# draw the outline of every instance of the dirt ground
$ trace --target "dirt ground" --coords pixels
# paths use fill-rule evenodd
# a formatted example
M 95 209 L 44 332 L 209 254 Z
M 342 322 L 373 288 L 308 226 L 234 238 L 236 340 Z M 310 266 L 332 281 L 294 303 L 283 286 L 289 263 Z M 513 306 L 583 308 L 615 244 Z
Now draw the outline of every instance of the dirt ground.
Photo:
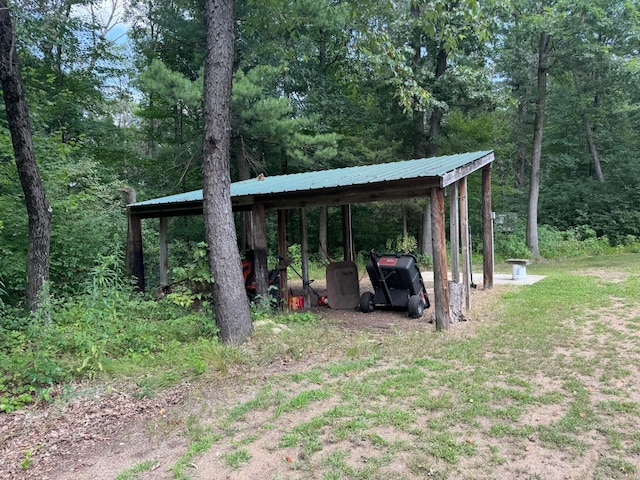
M 58 389 L 52 393 L 53 404 L 32 405 L 10 414 L 0 413 L 0 479 L 36 479 L 47 480 L 70 479 L 110 480 L 137 459 L 144 459 L 152 449 L 156 458 L 175 459 L 176 454 L 186 448 L 187 440 L 174 435 L 159 442 L 152 437 L 162 435 L 161 430 L 179 430 L 182 425 L 170 425 L 183 421 L 176 419 L 185 408 L 197 408 L 188 405 L 194 396 L 194 387 L 188 384 L 179 385 L 157 397 L 151 398 L 137 398 L 130 393 L 132 387 L 125 385 L 113 385 L 107 389 L 102 384 L 77 384 L 69 392 Z M 312 294 L 311 310 L 333 324 L 350 331 L 366 331 L 375 335 L 388 333 L 396 329 L 416 331 L 434 330 L 430 320 L 431 311 L 426 311 L 421 321 L 412 320 L 405 311 L 375 310 L 366 316 L 357 310 L 336 310 L 318 305 L 316 296 Z M 205 390 L 198 395 L 218 397 L 220 391 L 229 392 L 233 390 L 232 386 L 223 383 L 201 387 Z M 270 373 L 295 368 L 305 368 L 316 360 L 308 357 L 302 365 L 269 365 Z M 292 293 L 296 295 L 303 293 L 301 280 L 289 279 Z M 326 295 L 326 282 L 322 279 L 313 283 L 313 288 L 321 295 Z M 373 290 L 367 276 L 360 278 L 360 292 Z M 433 298 L 432 285 L 425 282 L 429 297 Z M 163 465 L 159 464 L 156 469 L 164 472 Z M 156 478 L 166 478 L 166 472 Z
M 113 385 L 105 390 L 104 385 L 86 383 L 68 391 L 58 390 L 53 404 L 34 405 L 10 414 L 0 414 L 0 479 L 94 480 L 113 479 L 120 473 L 149 458 L 158 459 L 157 463 L 140 478 L 151 479 L 175 478 L 170 469 L 190 445 L 184 434 L 186 418 L 202 416 L 214 419 L 219 406 L 228 408 L 253 396 L 260 379 L 276 373 L 302 371 L 314 365 L 326 362 L 325 358 L 310 356 L 298 362 L 267 365 L 240 384 L 231 377 L 213 383 L 181 384 L 153 398 L 135 398 L 127 385 Z M 561 451 L 551 455 L 531 440 L 523 446 L 503 445 L 505 451 L 513 451 L 508 465 L 494 469 L 492 478 L 535 478 L 556 479 L 593 478 L 585 471 L 598 460 L 597 452 L 589 451 L 581 460 L 568 462 Z M 420 321 L 409 318 L 406 311 L 375 311 L 367 315 L 354 310 L 333 310 L 315 305 L 312 309 L 328 321 L 349 333 L 364 332 L 374 341 L 396 331 L 409 332 L 434 331 L 434 326 L 429 321 L 430 309 Z M 287 478 L 275 475 L 279 468 L 267 445 L 278 442 L 267 434 L 252 452 L 252 461 L 238 472 L 232 469 L 221 470 L 216 447 L 206 456 L 191 464 L 194 477 L 206 479 L 244 479 Z M 475 312 L 490 308 L 496 297 L 509 288 L 499 286 L 489 291 L 473 290 L 472 297 Z M 531 423 L 552 422 L 559 414 L 559 405 L 545 405 L 529 413 Z M 458 323 L 450 331 L 450 335 L 471 336 L 479 323 L 472 318 L 467 322 Z M 400 457 L 388 466 L 397 478 L 415 478 L 405 471 L 407 459 Z M 532 477 L 517 474 L 529 471 L 532 461 L 541 475 Z M 311 418 L 316 412 L 311 408 L 300 412 L 298 416 Z M 248 428 L 260 424 L 261 418 L 250 418 Z M 313 285 L 322 295 L 325 289 L 321 281 Z M 368 279 L 362 279 L 361 292 L 369 289 Z M 640 381 L 637 371 L 627 382 Z M 384 437 L 393 433 L 381 429 L 378 434 Z M 362 446 L 352 445 L 356 456 Z M 428 295 L 432 298 L 432 285 L 427 285 Z M 299 293 L 300 285 L 293 286 L 294 293 Z M 434 472 L 425 472 L 425 478 L 430 478 Z M 640 316 L 639 311 L 624 314 Z M 540 389 L 553 387 L 541 383 Z

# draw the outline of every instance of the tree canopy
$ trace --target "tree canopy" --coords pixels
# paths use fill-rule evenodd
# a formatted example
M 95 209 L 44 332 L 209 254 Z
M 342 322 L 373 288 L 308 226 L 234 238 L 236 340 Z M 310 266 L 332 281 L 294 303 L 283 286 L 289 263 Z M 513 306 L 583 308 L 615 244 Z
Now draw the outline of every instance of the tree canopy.
M 514 219 L 508 245 L 524 246 L 532 177 L 539 178 L 539 198 L 535 199 L 537 227 L 605 238 L 613 245 L 626 244 L 640 236 L 639 89 L 640 2 L 497 0 L 492 1 L 388 0 L 236 0 L 229 172 L 232 181 L 264 174 L 272 175 L 486 149 L 496 150 L 493 209 Z M 80 291 L 97 258 L 112 254 L 123 260 L 126 223 L 120 188 L 135 187 L 139 200 L 201 188 L 204 152 L 205 2 L 192 0 L 144 0 L 88 2 L 83 0 L 15 0 L 11 5 L 36 157 L 53 214 L 51 230 L 51 291 L 71 293 Z M 10 141 L 7 115 L 2 112 L 0 136 L 0 276 L 3 302 L 19 306 L 26 291 L 27 215 Z M 353 216 L 360 249 L 383 248 L 403 230 L 385 205 L 357 206 Z M 197 219 L 173 219 L 172 250 L 178 262 L 190 257 L 190 246 L 204 239 L 204 225 Z M 407 204 L 408 233 L 417 239 L 421 233 L 423 204 Z M 546 34 L 544 76 L 546 88 L 544 122 L 540 118 L 540 36 Z M 478 206 L 479 179 L 470 179 L 471 207 Z M 310 211 L 310 230 L 313 241 L 322 214 Z M 339 243 L 337 229 L 329 226 L 329 245 Z M 156 226 L 145 225 L 145 237 L 157 236 Z M 291 228 L 290 244 L 299 241 L 297 229 Z M 540 172 L 532 174 L 538 147 Z M 540 128 L 539 147 L 534 143 L 535 128 Z

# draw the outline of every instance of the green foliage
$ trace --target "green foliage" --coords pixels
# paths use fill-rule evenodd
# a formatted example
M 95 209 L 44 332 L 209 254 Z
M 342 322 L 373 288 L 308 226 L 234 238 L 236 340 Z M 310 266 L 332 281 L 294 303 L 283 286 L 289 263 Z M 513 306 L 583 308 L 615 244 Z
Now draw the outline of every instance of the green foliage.
M 3 380 L 0 384 L 0 409 L 10 411 L 43 396 L 50 386 L 79 377 L 93 378 L 111 372 L 124 359 L 135 365 L 153 365 L 165 357 L 175 359 L 174 367 L 196 375 L 204 372 L 202 355 L 211 356 L 210 353 L 184 353 L 202 338 L 209 343 L 216 342 L 217 329 L 212 312 L 206 307 L 198 313 L 192 313 L 190 307 L 182 307 L 168 300 L 146 300 L 141 296 L 132 294 L 121 273 L 114 257 L 108 256 L 101 259 L 93 268 L 84 289 L 86 294 L 58 298 L 50 297 L 47 304 L 35 316 L 23 317 L 17 309 L 0 319 L 0 373 Z
M 540 252 L 543 258 L 567 258 L 591 255 L 599 255 L 604 254 L 609 247 L 609 241 L 607 237 L 596 238 L 595 231 L 588 227 L 580 227 L 573 230 L 562 232 L 556 230 L 551 227 L 541 226 L 539 229 L 539 236 Z
M 606 236 L 599 237 L 594 229 L 587 225 L 582 225 L 564 232 L 548 225 L 540 225 L 538 233 L 541 257 L 549 259 L 575 258 L 579 257 L 601 255 L 617 251 L 637 252 L 640 247 L 635 236 L 630 235 L 624 238 L 623 243 L 614 248 Z M 495 233 L 495 250 L 496 256 L 503 259 L 510 258 L 531 258 L 531 253 L 525 243 L 525 229 L 521 224 L 512 231 Z
M 199 308 L 206 305 L 211 292 L 211 286 L 214 280 L 211 276 L 209 270 L 207 243 L 203 242 L 199 242 L 190 248 L 192 257 L 187 263 L 172 269 L 172 291 L 167 296 L 168 300 L 184 307 L 193 305 Z
M 233 107 L 238 113 L 242 121 L 241 132 L 246 147 L 252 151 L 252 156 L 265 157 L 270 163 L 261 165 L 253 164 L 254 170 L 263 169 L 261 171 L 289 173 L 293 171 L 304 171 L 312 167 L 330 165 L 337 154 L 338 134 L 322 131 L 318 116 L 297 114 L 290 99 L 281 95 L 277 88 L 278 81 L 284 74 L 283 69 L 264 65 L 251 69 L 246 72 L 241 70 L 236 73 L 234 80 Z M 288 160 L 281 158 L 284 153 Z
M 51 238 L 50 277 L 53 291 L 67 293 L 79 291 L 89 275 L 95 259 L 122 251 L 126 225 L 126 217 L 121 210 L 121 199 L 117 184 L 100 178 L 100 168 L 87 154 L 84 142 L 62 143 L 57 138 L 36 136 L 35 144 L 47 195 L 53 212 Z M 24 298 L 28 241 L 27 217 L 15 165 L 0 163 L 0 172 L 6 171 L 7 187 L 0 192 L 0 207 L 3 212 L 4 229 L 0 229 L 0 275 L 5 283 L 7 303 L 16 305 Z M 4 144 L 0 140 L 0 155 L 11 155 L 4 149 Z
M 395 242 L 391 240 L 387 240 L 385 247 L 388 251 L 399 252 L 406 254 L 416 254 L 418 251 L 417 245 L 417 241 L 414 237 L 409 235 L 405 236 L 399 235 L 401 236 L 396 237 Z
M 526 245 L 523 233 L 522 231 L 516 233 L 512 232 L 504 233 L 496 233 L 494 238 L 495 244 L 495 255 L 503 259 L 512 258 L 531 258 L 531 253 Z

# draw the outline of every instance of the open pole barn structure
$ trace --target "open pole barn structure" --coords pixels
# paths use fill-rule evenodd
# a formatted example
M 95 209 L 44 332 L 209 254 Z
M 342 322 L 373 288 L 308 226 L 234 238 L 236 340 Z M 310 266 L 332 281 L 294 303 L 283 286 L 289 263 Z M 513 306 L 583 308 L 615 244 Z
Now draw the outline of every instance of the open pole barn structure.
M 253 247 L 258 294 L 266 294 L 268 289 L 266 210 L 278 211 L 278 253 L 286 257 L 286 210 L 300 209 L 301 224 L 303 285 L 308 285 L 308 253 L 305 209 L 309 207 L 328 206 L 341 206 L 342 214 L 344 260 L 353 260 L 353 245 L 351 223 L 351 204 L 422 198 L 430 198 L 432 218 L 435 323 L 438 329 L 447 329 L 450 323 L 449 292 L 445 224 L 445 189 L 450 188 L 450 242 L 452 249 L 452 281 L 458 283 L 460 279 L 460 251 L 462 255 L 462 283 L 467 309 L 470 305 L 471 257 L 469 235 L 467 191 L 467 175 L 482 169 L 483 278 L 484 288 L 493 287 L 493 227 L 491 205 L 491 166 L 495 154 L 491 150 L 444 156 L 275 176 L 259 175 L 257 178 L 231 183 L 231 200 L 234 211 L 250 213 L 252 230 L 250 243 Z M 143 291 L 145 287 L 141 219 L 160 218 L 160 286 L 168 285 L 167 244 L 167 218 L 171 216 L 203 215 L 203 190 L 198 190 L 129 204 L 127 208 L 129 227 L 127 251 L 127 267 L 138 280 L 138 287 Z M 282 270 L 280 292 L 287 295 L 286 270 Z M 305 287 L 305 304 L 309 305 L 309 289 Z

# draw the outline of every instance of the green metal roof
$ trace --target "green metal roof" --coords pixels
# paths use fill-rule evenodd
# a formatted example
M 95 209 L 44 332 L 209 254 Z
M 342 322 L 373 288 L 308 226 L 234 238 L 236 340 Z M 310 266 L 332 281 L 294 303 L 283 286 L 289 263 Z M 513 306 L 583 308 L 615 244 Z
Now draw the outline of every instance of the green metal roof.
M 267 176 L 231 183 L 231 199 L 235 210 L 247 209 L 254 204 L 262 204 L 269 208 L 294 208 L 311 205 L 353 203 L 412 197 L 426 194 L 430 188 L 444 187 L 492 162 L 494 158 L 492 150 L 371 165 L 366 165 L 285 175 Z M 202 212 L 202 190 L 188 192 L 149 200 L 128 205 L 131 211 L 142 216 L 177 215 Z

